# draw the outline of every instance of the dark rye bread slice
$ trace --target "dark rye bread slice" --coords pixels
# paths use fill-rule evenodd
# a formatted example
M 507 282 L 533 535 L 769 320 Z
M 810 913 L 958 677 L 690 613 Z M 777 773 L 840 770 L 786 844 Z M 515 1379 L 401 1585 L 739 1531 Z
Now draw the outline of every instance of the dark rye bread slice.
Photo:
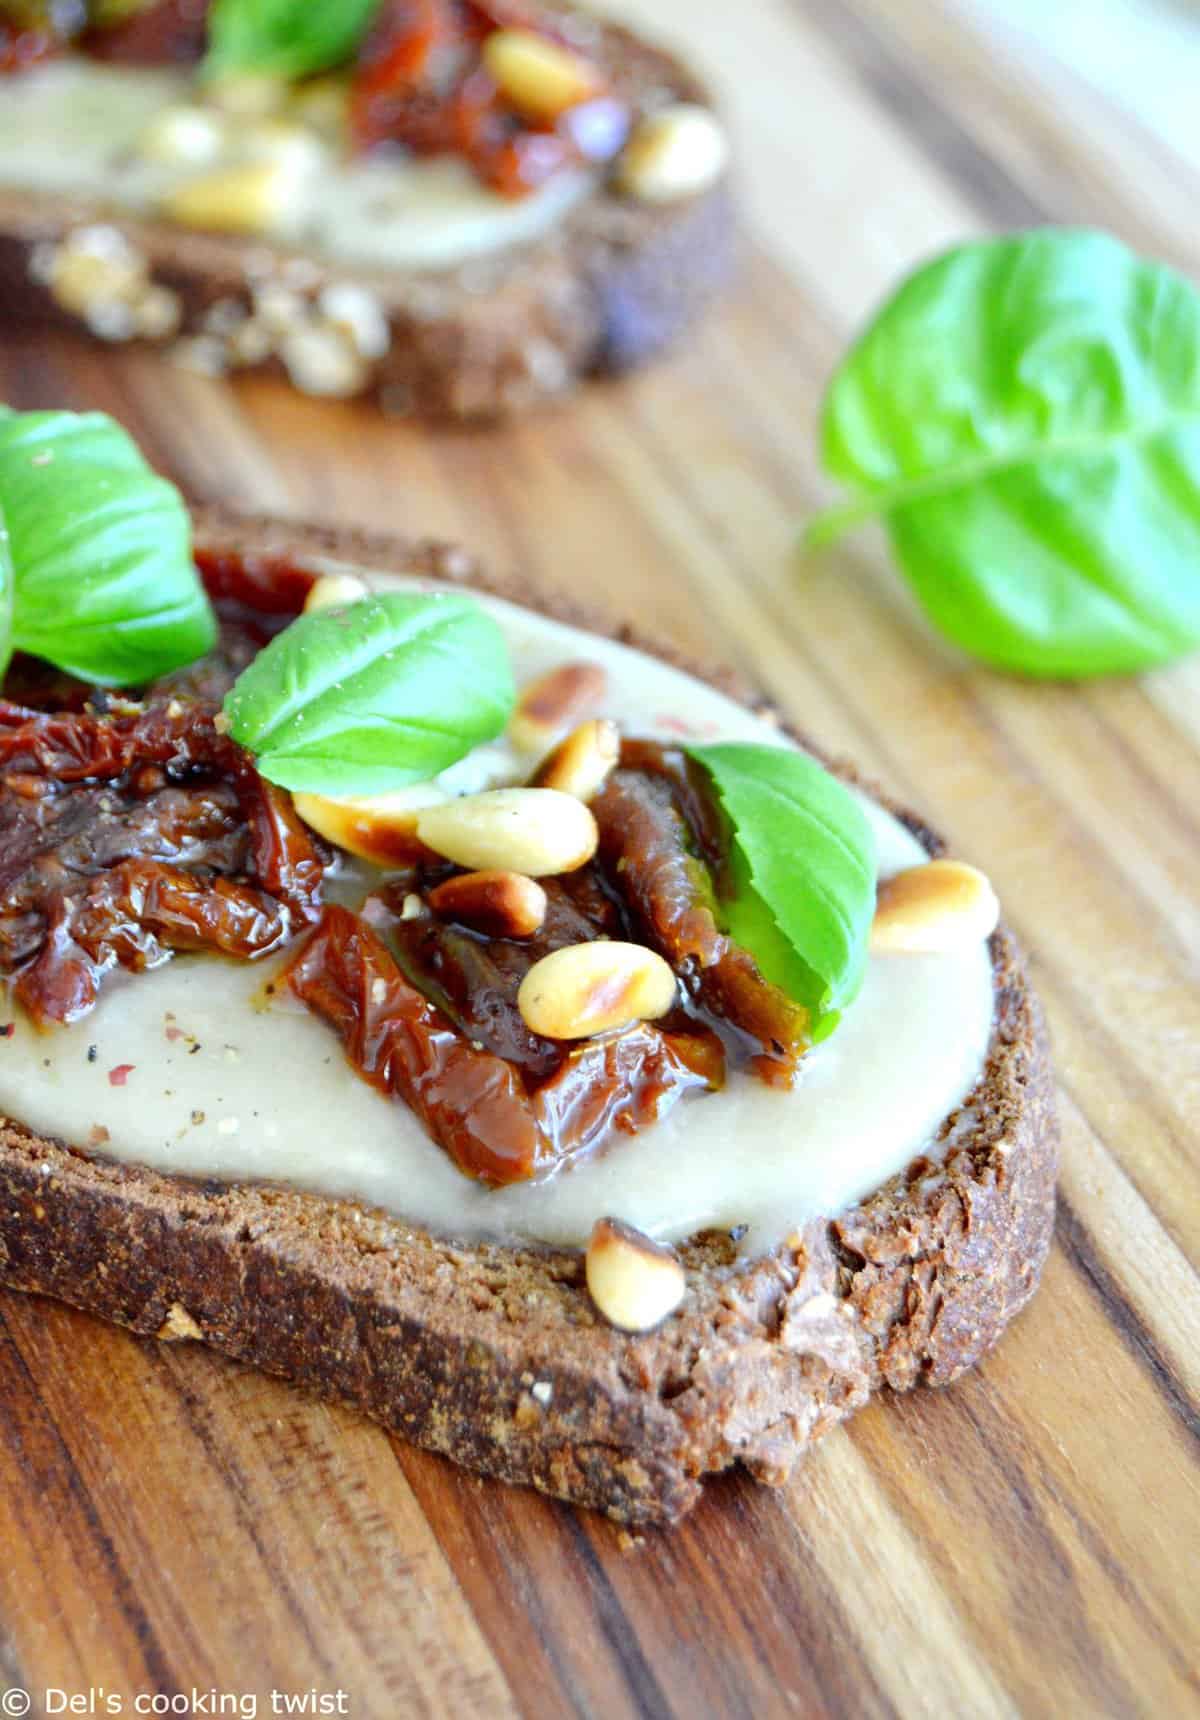
M 387 320 L 391 346 L 383 357 L 366 361 L 362 389 L 392 413 L 471 421 L 500 418 L 568 392 L 585 374 L 629 370 L 670 344 L 726 284 L 732 269 L 735 225 L 726 178 L 694 196 L 666 204 L 640 203 L 601 187 L 540 240 L 448 269 L 402 271 L 360 267 L 261 240 L 206 233 L 132 216 L 94 202 L 0 187 L 0 314 L 71 326 L 117 342 L 133 339 L 128 321 L 106 312 L 102 297 L 92 318 L 60 303 L 51 279 L 56 251 L 97 226 L 119 236 L 145 266 L 146 278 L 171 294 L 183 320 L 153 342 L 204 369 L 259 369 L 289 375 L 278 353 L 287 334 L 320 322 L 320 297 L 327 287 L 349 282 L 365 291 Z M 674 57 L 616 25 L 589 20 L 589 50 L 635 108 L 667 99 L 710 105 L 705 86 Z M 275 330 L 274 350 L 251 365 L 238 334 L 251 314 Z M 581 15 L 573 7 L 545 6 L 545 13 Z M 303 369 L 295 366 L 292 380 L 305 387 Z
M 1058 1134 L 1045 1028 L 1014 939 L 1002 928 L 991 940 L 997 1016 L 985 1072 L 966 1106 L 944 1121 L 945 1160 L 918 1160 L 869 1199 L 838 1216 L 808 1223 L 771 1256 L 741 1265 L 729 1236 L 707 1233 L 679 1249 L 689 1278 L 686 1301 L 656 1332 L 626 1337 L 603 1323 L 589 1301 L 579 1252 L 444 1241 L 379 1211 L 281 1188 L 190 1182 L 93 1158 L 33 1135 L 15 1118 L 0 1125 L 0 1283 L 56 1297 L 148 1335 L 201 1339 L 227 1354 L 352 1404 L 414 1441 L 480 1471 L 598 1509 L 628 1524 L 671 1523 L 696 1503 L 704 1476 L 741 1462 L 759 1480 L 779 1484 L 808 1446 L 884 1386 L 944 1385 L 984 1356 L 1034 1291 L 1050 1240 Z M 197 508 L 197 539 L 207 545 L 335 557 L 370 568 L 405 568 L 529 603 L 530 591 L 486 576 L 459 550 L 232 515 Z M 914 817 L 899 813 L 933 854 L 942 844 Z M 675 655 L 624 630 L 604 629 L 674 662 Z M 577 623 L 574 608 L 541 598 L 536 608 Z M 738 690 L 728 675 L 691 669 L 726 692 Z

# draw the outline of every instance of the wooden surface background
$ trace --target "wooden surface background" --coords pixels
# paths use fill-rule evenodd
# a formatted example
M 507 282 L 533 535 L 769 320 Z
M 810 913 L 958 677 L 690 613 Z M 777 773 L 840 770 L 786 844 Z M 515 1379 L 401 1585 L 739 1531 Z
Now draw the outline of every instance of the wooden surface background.
M 983 1369 L 947 1392 L 878 1403 L 826 1443 L 783 1492 L 722 1480 L 680 1531 L 629 1545 L 605 1522 L 470 1477 L 355 1418 L 188 1346 L 158 1347 L 49 1304 L 0 1296 L 0 1687 L 106 1694 L 253 1692 L 341 1691 L 355 1720 L 415 1715 L 1180 1715 L 1197 1711 L 1200 1515 L 1195 1467 L 1200 1313 L 1194 1276 L 1200 1069 L 1200 666 L 1078 689 L 1024 686 L 963 665 L 926 635 L 870 533 L 802 572 L 792 555 L 797 523 L 820 499 L 813 420 L 822 383 L 857 319 L 923 253 L 967 234 L 1049 221 L 1095 223 L 1200 274 L 1200 182 L 1189 166 L 1067 79 L 1014 56 L 943 0 L 641 0 L 624 8 L 669 38 L 694 43 L 726 95 L 741 144 L 748 245 L 739 291 L 685 352 L 651 374 L 499 435 L 429 434 L 255 383 L 230 390 L 139 357 L 63 342 L 3 346 L 0 395 L 13 403 L 103 407 L 129 423 L 161 466 L 202 494 L 338 520 L 440 532 L 639 617 L 690 649 L 749 669 L 813 733 L 856 756 L 989 870 L 1034 959 L 1061 1066 L 1065 1152 L 1058 1237 L 1040 1297 Z

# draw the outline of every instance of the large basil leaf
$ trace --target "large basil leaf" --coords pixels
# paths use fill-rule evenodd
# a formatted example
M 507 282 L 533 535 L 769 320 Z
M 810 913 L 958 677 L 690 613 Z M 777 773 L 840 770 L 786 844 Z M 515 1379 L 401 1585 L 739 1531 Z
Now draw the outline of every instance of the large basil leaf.
M 459 595 L 389 594 L 299 617 L 256 656 L 227 697 L 224 707 L 235 739 L 254 752 L 262 775 L 290 790 L 336 796 L 380 794 L 435 775 L 505 729 L 515 703 L 515 690 L 503 633 L 478 604 Z
M 215 76 L 246 72 L 269 74 L 287 79 L 304 77 L 342 64 L 354 57 L 381 0 L 215 0 L 209 15 L 208 29 L 209 45 L 203 71 Z
M 869 932 L 875 909 L 876 874 L 874 837 L 864 811 L 848 789 L 807 755 L 791 749 L 733 743 L 688 748 L 689 753 L 708 773 L 731 827 L 730 892 L 720 905 L 727 933 L 754 956 L 764 976 L 809 1010 L 814 1041 L 827 1037 L 859 990 L 865 968 Z
M 0 504 L 8 526 L 14 581 L 12 644 L 84 679 L 107 685 L 134 686 L 193 661 L 215 644 L 215 620 L 191 559 L 189 518 L 176 488 L 152 472 L 127 433 L 105 415 L 47 411 L 0 415 Z
M 1047 230 L 961 246 L 917 271 L 885 305 L 839 367 L 825 401 L 822 445 L 826 468 L 856 495 L 812 524 L 808 539 L 819 543 L 867 517 L 882 516 L 903 570 L 933 621 L 957 644 L 993 665 L 1033 675 L 1075 677 L 1130 671 L 1168 661 L 1200 642 L 1200 294 L 1182 277 L 1098 232 Z

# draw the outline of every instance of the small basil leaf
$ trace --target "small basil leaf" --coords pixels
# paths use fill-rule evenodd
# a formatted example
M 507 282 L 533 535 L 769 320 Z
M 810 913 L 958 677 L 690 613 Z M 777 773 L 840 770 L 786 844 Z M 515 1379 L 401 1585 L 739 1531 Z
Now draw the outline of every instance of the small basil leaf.
M 215 619 L 191 559 L 189 518 L 176 488 L 152 472 L 125 431 L 101 413 L 35 412 L 0 415 L 0 503 L 8 523 L 14 580 L 12 645 L 83 679 L 106 685 L 135 686 L 193 661 L 216 643 Z
M 1032 675 L 1071 678 L 1135 670 L 1169 661 L 1200 643 L 1200 293 L 1182 277 L 1100 233 L 1043 229 L 1025 235 L 964 245 L 918 270 L 881 310 L 836 372 L 825 401 L 822 448 L 826 468 L 855 492 L 855 499 L 814 521 L 807 536 L 815 544 L 872 515 L 882 515 L 900 565 L 934 623 L 961 647 L 995 666 Z
M 827 1037 L 858 992 L 865 968 L 868 936 L 875 908 L 876 876 L 874 839 L 865 813 L 848 789 L 807 755 L 791 749 L 732 743 L 688 748 L 689 755 L 706 770 L 731 826 L 730 892 L 720 905 L 728 934 L 754 956 L 764 976 L 810 1010 L 814 1041 Z
M 300 78 L 338 66 L 354 57 L 381 0 L 215 0 L 208 18 L 208 50 L 203 70 L 214 77 L 243 72 L 264 73 L 288 79 Z
M 261 774 L 289 790 L 339 796 L 383 793 L 431 777 L 504 730 L 516 699 L 504 635 L 478 604 L 459 595 L 389 594 L 299 617 L 256 656 L 226 698 L 225 709 L 234 738 L 255 753 Z

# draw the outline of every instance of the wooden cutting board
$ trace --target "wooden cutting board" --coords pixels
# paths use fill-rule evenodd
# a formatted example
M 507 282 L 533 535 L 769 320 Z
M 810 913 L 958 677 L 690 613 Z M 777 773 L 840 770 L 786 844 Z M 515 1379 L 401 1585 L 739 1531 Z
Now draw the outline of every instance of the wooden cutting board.
M 160 465 L 200 494 L 330 519 L 445 534 L 752 673 L 806 728 L 859 760 L 989 870 L 1034 961 L 1061 1068 L 1065 1155 L 1057 1241 L 1040 1296 L 985 1367 L 950 1390 L 878 1403 L 825 1443 L 782 1492 L 726 1478 L 678 1532 L 630 1540 L 604 1521 L 471 1477 L 356 1418 L 190 1346 L 146 1343 L 52 1304 L 0 1296 L 0 1687 L 85 1694 L 180 1697 L 174 1712 L 217 1712 L 212 1692 L 245 1697 L 316 1691 L 359 1720 L 414 1715 L 1178 1715 L 1197 1710 L 1199 1302 L 1195 1282 L 1200 1096 L 1200 662 L 1145 679 L 1075 689 L 1023 685 L 968 667 L 929 638 L 870 532 L 802 571 L 792 553 L 798 523 L 820 499 L 813 420 L 822 383 L 855 322 L 916 258 L 965 234 L 1048 221 L 1095 223 L 1200 274 L 1196 172 L 1064 75 L 1028 63 L 941 0 L 741 0 L 642 0 L 625 8 L 665 36 L 696 44 L 727 97 L 742 149 L 748 240 L 739 291 L 689 347 L 661 369 L 500 434 L 428 433 L 257 383 L 230 390 L 137 355 L 8 339 L 0 353 L 0 398 L 115 412 Z

